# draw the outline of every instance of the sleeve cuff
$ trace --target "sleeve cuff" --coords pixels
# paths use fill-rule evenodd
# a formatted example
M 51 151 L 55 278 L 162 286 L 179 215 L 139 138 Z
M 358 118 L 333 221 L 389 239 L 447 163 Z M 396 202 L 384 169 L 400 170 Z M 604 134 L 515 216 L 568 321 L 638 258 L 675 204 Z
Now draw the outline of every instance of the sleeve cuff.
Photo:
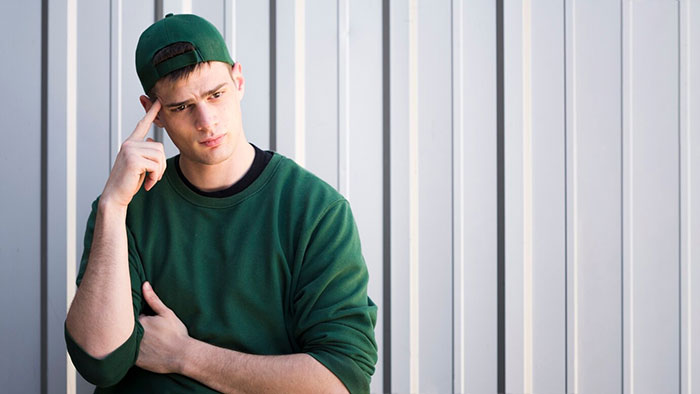
M 335 375 L 345 386 L 350 394 L 359 393 L 369 393 L 369 388 L 370 378 L 352 359 L 330 352 L 319 349 L 312 352 L 306 352 L 323 365 Z
M 87 381 L 99 387 L 108 387 L 116 384 L 125 376 L 128 371 L 135 363 L 138 356 L 139 345 L 143 335 L 143 328 L 137 320 L 134 325 L 134 329 L 130 337 L 121 345 L 111 353 L 105 357 L 100 359 L 94 357 L 89 354 L 72 338 L 64 324 L 64 330 L 67 349 L 70 355 L 72 361 L 78 371 Z

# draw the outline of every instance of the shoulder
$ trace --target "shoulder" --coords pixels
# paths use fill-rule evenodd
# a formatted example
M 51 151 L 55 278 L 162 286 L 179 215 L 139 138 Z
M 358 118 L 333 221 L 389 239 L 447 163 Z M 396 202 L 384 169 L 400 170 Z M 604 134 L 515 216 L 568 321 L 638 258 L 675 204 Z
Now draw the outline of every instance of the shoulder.
M 287 157 L 277 153 L 274 155 L 279 155 L 275 176 L 276 179 L 275 183 L 282 195 L 280 196 L 292 204 L 301 204 L 310 207 L 315 207 L 323 211 L 331 206 L 341 202 L 347 203 L 343 195 L 339 193 L 336 189 L 325 181 Z
M 265 195 L 269 197 L 274 195 L 276 214 L 282 223 L 286 223 L 291 234 L 295 234 L 295 238 L 302 243 L 309 242 L 321 226 L 333 223 L 332 227 L 355 226 L 348 200 L 332 186 L 308 170 L 299 165 L 292 160 L 280 155 L 275 164 L 273 180 Z

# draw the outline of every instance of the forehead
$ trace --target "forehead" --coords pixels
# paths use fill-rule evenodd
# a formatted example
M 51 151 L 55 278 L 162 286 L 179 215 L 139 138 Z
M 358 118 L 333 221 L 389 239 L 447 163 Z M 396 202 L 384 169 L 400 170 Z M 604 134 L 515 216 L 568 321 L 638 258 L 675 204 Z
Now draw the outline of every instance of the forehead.
M 156 83 L 155 88 L 158 97 L 162 99 L 169 98 L 175 99 L 193 95 L 201 95 L 218 86 L 232 81 L 231 74 L 231 66 L 225 63 L 219 62 L 211 62 L 207 63 L 202 63 L 191 73 L 185 77 L 174 80 L 163 78 Z

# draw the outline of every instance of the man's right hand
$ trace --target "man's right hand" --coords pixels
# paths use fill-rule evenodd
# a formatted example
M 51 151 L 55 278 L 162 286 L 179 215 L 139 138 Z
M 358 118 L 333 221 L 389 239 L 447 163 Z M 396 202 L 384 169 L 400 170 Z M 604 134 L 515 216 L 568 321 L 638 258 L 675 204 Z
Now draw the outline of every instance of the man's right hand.
M 145 182 L 144 188 L 148 191 L 161 179 L 166 168 L 166 161 L 163 144 L 152 139 L 144 140 L 161 107 L 160 101 L 156 100 L 144 116 L 138 123 L 131 135 L 124 141 L 118 154 L 108 179 L 100 200 L 102 204 L 107 204 L 125 209 L 141 186 Z
M 93 236 L 88 262 L 85 268 L 83 277 L 70 308 L 66 320 L 66 329 L 79 346 L 92 357 L 100 359 L 112 353 L 130 337 L 135 325 L 131 288 L 127 233 L 125 229 L 125 218 L 128 205 L 143 183 L 149 191 L 162 176 L 165 170 L 166 162 L 163 145 L 150 139 L 144 140 L 161 107 L 161 103 L 157 100 L 138 123 L 133 132 L 122 145 L 114 164 L 101 197 L 95 219 Z M 105 380 L 104 385 L 117 383 Z

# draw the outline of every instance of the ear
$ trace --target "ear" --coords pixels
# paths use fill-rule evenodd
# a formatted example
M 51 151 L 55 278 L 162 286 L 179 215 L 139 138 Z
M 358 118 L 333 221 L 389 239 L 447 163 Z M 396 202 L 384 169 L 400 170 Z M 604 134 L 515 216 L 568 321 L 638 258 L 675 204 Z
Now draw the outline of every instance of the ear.
M 139 98 L 141 104 L 147 113 L 149 109 L 150 109 L 153 104 L 150 99 L 146 96 L 142 94 Z M 161 121 L 160 117 L 160 113 L 155 116 L 156 117 L 153 122 L 157 126 L 163 128 L 164 128 L 163 122 Z
M 238 91 L 239 95 L 239 99 L 243 98 L 245 91 L 245 80 L 242 73 L 242 67 L 240 63 L 236 62 L 231 69 L 231 76 L 235 86 Z

